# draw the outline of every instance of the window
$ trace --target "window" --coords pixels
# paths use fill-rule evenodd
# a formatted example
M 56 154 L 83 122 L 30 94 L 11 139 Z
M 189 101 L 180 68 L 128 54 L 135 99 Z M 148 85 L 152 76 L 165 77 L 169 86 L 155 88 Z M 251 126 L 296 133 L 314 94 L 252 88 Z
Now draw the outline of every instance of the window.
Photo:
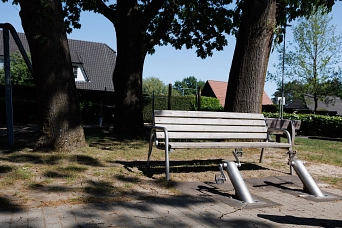
M 81 81 L 85 82 L 88 82 L 89 80 L 82 65 L 81 64 L 77 64 L 73 63 L 73 72 L 75 80 L 76 81 L 83 82 Z
M 77 66 L 73 66 L 73 70 L 74 78 L 77 79 L 78 73 L 78 67 Z

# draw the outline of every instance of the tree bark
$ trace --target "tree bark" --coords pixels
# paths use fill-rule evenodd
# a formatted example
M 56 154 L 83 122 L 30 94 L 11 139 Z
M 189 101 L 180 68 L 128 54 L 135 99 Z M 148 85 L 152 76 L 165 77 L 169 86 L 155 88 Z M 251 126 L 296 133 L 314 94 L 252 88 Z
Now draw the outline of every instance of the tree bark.
M 114 130 L 119 136 L 126 137 L 135 137 L 141 135 L 143 131 L 142 96 L 142 77 L 144 61 L 146 56 L 146 52 L 144 47 L 145 43 L 145 39 L 144 35 L 146 30 L 139 25 L 139 21 L 134 20 L 134 17 L 127 17 L 123 18 L 121 17 L 115 24 L 117 39 L 117 54 L 116 65 L 113 76 L 113 80 L 115 92 L 115 109 Z
M 224 110 L 234 112 L 260 113 L 262 106 L 262 98 L 266 73 L 271 47 L 272 45 L 273 33 L 276 23 L 276 0 L 249 0 L 244 3 L 241 22 L 233 58 L 227 88 L 225 106 Z
M 34 78 L 37 87 L 39 110 L 39 138 L 35 146 L 35 150 L 42 151 L 70 151 L 85 146 L 85 139 L 83 129 L 81 125 L 79 103 L 72 68 L 71 60 L 64 21 L 61 2 L 60 0 L 33 0 L 29 1 L 23 0 L 19 1 L 21 8 L 20 15 L 22 23 L 29 45 L 31 54 Z
M 145 58 L 148 51 L 164 36 L 174 17 L 178 2 L 175 0 L 171 1 L 170 5 L 166 11 L 167 13 L 154 33 L 147 35 L 147 30 L 151 21 L 157 14 L 165 2 L 165 0 L 153 0 L 142 12 L 136 0 L 118 0 L 117 5 L 115 10 L 109 8 L 100 0 L 96 1 L 99 12 L 113 23 L 116 31 L 117 45 L 117 56 L 113 76 L 113 80 L 115 92 L 115 107 L 114 130 L 120 138 L 128 138 L 140 136 L 143 132 L 144 128 L 142 108 L 142 77 Z

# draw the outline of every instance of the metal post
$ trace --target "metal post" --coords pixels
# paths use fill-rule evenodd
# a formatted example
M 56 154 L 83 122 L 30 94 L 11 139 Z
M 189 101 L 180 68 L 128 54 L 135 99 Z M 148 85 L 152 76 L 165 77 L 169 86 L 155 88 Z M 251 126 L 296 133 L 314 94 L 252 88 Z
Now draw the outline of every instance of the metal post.
M 9 39 L 9 32 L 10 32 L 23 57 L 26 64 L 32 75 L 33 75 L 33 70 L 32 65 L 22 45 L 18 35 L 16 31 L 12 25 L 8 23 L 0 23 L 0 26 L 3 30 L 3 34 L 4 56 L 4 63 L 5 83 L 5 87 L 6 109 L 6 114 L 7 130 L 8 142 L 9 146 L 14 146 L 14 138 L 13 115 L 12 92 L 11 76 L 10 71 L 10 62 Z
M 285 60 L 285 51 L 286 45 L 285 41 L 286 29 L 286 23 L 285 21 L 284 32 L 283 52 L 282 67 L 282 93 L 281 97 L 280 112 L 280 119 L 283 119 L 283 111 L 284 101 L 283 103 L 284 95 L 284 76 Z
M 303 163 L 305 163 L 303 161 L 295 159 L 296 160 L 292 160 L 291 165 L 295 170 L 298 175 L 304 186 L 304 190 L 308 191 L 311 194 L 317 197 L 324 197 L 323 193 L 321 191 L 305 167 Z
M 197 110 L 200 111 L 201 109 L 201 88 L 202 87 L 198 86 L 197 95 Z
M 152 108 L 151 112 L 151 116 L 153 123 L 152 123 L 154 126 L 154 114 L 155 104 L 155 100 L 154 91 L 152 91 L 152 103 L 151 108 L 152 106 L 151 110 Z
M 248 203 L 254 203 L 253 199 L 241 175 L 237 167 L 237 164 L 233 161 L 224 161 L 223 166 L 224 166 L 233 185 L 235 189 L 235 191 L 237 198 Z
M 172 85 L 173 84 L 169 83 L 169 85 L 168 89 L 169 87 L 168 92 L 168 110 L 171 110 L 172 106 L 171 108 L 172 98 Z
M 13 146 L 14 144 L 14 134 L 13 119 L 13 115 L 12 94 L 12 86 L 11 82 L 10 65 L 10 61 L 9 40 L 9 24 L 5 24 L 3 27 L 3 32 L 4 54 L 4 63 L 5 83 L 5 87 L 6 109 L 6 114 L 7 130 L 8 142 L 9 146 Z

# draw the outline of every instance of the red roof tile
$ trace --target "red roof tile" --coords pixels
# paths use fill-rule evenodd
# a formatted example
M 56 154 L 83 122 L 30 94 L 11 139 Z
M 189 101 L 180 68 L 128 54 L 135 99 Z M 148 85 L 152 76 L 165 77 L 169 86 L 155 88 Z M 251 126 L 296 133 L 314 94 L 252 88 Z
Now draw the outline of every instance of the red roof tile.
M 211 88 L 215 95 L 217 99 L 219 99 L 221 105 L 224 107 L 225 101 L 226 92 L 228 83 L 227 82 L 211 80 L 208 80 L 207 82 Z M 263 92 L 262 105 L 268 105 L 273 104 L 273 103 L 266 93 L 265 94 L 265 91 Z

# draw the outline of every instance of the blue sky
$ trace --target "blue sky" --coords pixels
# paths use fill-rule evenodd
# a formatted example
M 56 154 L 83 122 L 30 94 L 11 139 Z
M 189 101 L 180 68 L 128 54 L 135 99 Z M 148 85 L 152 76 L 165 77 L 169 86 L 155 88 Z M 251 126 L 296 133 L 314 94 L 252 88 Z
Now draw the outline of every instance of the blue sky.
M 197 57 L 194 49 L 186 50 L 188 49 L 176 50 L 170 46 L 156 47 L 156 53 L 153 55 L 148 55 L 145 60 L 143 76 L 144 78 L 153 76 L 159 78 L 166 84 L 175 82 L 189 76 L 194 76 L 198 79 L 204 81 L 209 80 L 228 81 L 229 73 L 235 45 L 235 37 L 229 35 L 228 40 L 228 44 L 223 51 L 218 51 L 214 52 L 213 56 L 203 59 Z M 115 32 L 113 24 L 102 15 L 91 12 L 83 12 L 81 15 L 81 29 L 76 29 L 67 37 L 73 39 L 104 43 L 116 51 L 116 41 Z M 19 15 L 20 7 L 14 6 L 10 3 L 0 3 L 0 23 L 11 23 L 18 32 L 23 32 Z M 338 1 L 334 4 L 333 13 L 333 19 L 332 24 L 337 26 L 337 33 L 342 34 L 342 2 Z M 276 84 L 266 81 L 264 89 L 270 98 L 276 90 Z M 277 53 L 272 53 L 270 59 L 268 70 L 275 73 L 274 65 L 277 61 Z M 292 38 L 291 29 L 287 29 L 286 37 L 286 41 L 290 42 Z

